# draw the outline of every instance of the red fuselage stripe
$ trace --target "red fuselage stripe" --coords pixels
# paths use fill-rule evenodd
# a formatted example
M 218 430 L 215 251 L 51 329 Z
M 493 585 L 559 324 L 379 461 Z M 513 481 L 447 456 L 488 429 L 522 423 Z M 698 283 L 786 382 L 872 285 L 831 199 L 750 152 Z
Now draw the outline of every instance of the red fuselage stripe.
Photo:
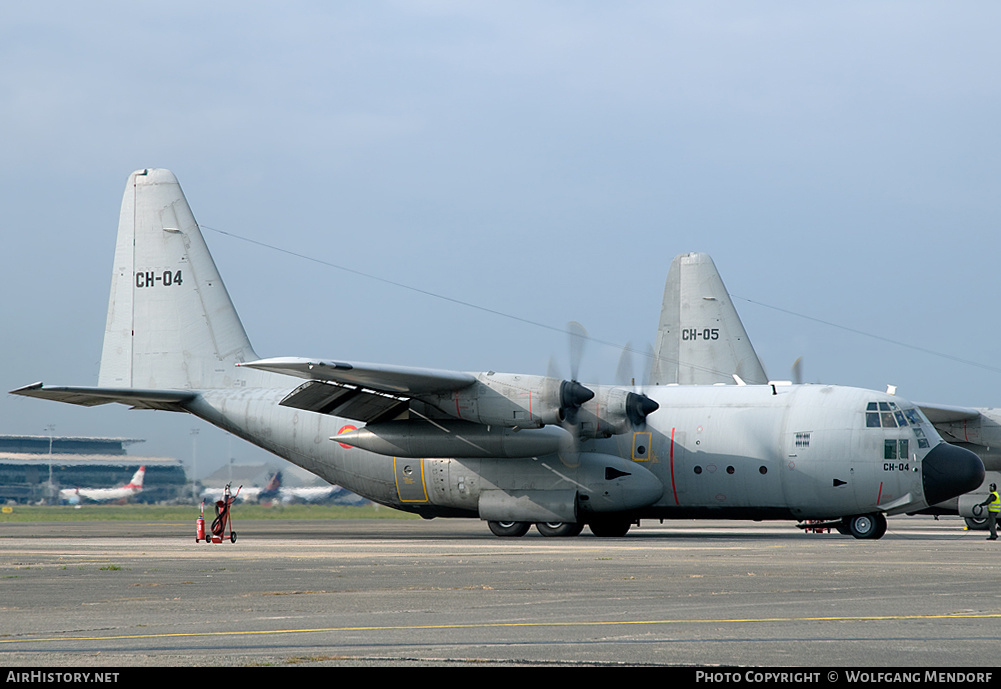
M 675 428 L 672 427 L 670 449 L 670 466 L 672 490 L 674 496 L 675 504 L 678 505 L 679 503 L 676 489 L 674 473 L 674 446 Z

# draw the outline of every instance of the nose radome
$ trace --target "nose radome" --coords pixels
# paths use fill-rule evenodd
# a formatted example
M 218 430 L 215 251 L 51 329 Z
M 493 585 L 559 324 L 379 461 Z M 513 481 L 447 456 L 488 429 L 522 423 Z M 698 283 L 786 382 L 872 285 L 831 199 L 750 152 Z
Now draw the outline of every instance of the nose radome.
M 931 450 L 925 457 L 922 464 L 922 481 L 925 498 L 928 505 L 933 505 L 969 492 L 980 486 L 984 480 L 985 469 L 981 460 L 975 453 L 957 446 L 942 442 Z

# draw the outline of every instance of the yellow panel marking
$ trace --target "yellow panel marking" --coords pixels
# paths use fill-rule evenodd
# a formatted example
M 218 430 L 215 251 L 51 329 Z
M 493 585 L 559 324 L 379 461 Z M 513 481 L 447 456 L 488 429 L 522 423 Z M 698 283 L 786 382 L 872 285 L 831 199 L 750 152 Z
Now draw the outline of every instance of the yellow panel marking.
M 633 461 L 649 461 L 652 457 L 652 432 L 634 432 L 633 436 L 632 457 Z M 643 451 L 638 454 L 637 447 L 642 447 Z
M 423 494 L 423 499 L 405 499 L 400 489 L 400 477 L 402 472 L 397 470 L 396 463 L 398 458 L 394 457 L 394 478 L 396 482 L 397 493 L 399 498 L 402 503 L 425 503 L 429 502 L 424 479 L 423 466 L 423 459 L 409 460 L 415 461 L 419 464 L 420 489 Z M 416 483 L 415 479 L 407 477 L 405 479 L 408 488 Z

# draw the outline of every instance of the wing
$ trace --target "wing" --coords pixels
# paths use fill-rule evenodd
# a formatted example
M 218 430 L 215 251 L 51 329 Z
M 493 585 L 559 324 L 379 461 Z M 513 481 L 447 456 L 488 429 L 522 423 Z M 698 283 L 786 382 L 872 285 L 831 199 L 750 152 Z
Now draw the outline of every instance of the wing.
M 1001 446 L 1001 412 L 993 408 L 972 408 L 932 404 L 917 404 L 921 411 L 931 422 L 942 437 L 948 442 L 975 445 L 990 449 Z M 981 451 L 977 450 L 978 454 L 984 457 Z
M 279 357 L 244 363 L 238 365 L 319 381 L 325 381 L 343 385 L 357 386 L 392 395 L 411 396 L 446 393 L 467 387 L 476 382 L 476 377 L 471 374 L 453 371 L 352 362 L 345 362 L 295 357 Z
M 979 409 L 954 406 L 918 403 L 918 407 L 933 425 L 956 423 L 978 419 L 981 415 Z
M 281 405 L 313 412 L 332 415 L 372 424 L 395 419 L 409 409 L 409 400 L 422 395 L 442 395 L 471 386 L 478 379 L 470 374 L 451 371 L 399 366 L 290 357 L 265 359 L 239 365 L 248 367 L 308 379 L 281 401 Z

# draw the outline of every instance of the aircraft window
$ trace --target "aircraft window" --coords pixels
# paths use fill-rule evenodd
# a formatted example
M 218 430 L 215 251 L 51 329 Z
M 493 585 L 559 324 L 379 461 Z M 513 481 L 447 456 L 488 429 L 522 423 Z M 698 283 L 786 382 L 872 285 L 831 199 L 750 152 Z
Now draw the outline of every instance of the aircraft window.
M 922 429 L 918 426 L 911 426 L 914 432 L 917 439 L 919 449 L 920 448 L 929 448 L 930 445 Z
M 694 466 L 694 473 L 697 474 L 697 475 L 702 473 L 702 469 L 700 466 L 696 466 L 695 468 Z
M 767 473 L 767 467 L 765 466 L 760 466 L 759 469 L 759 473 L 763 475 Z
M 913 408 L 904 410 L 904 412 L 911 421 L 912 424 L 930 424 L 927 418 L 920 409 Z
M 884 459 L 893 460 L 898 458 L 903 459 L 907 459 L 909 454 L 909 441 L 906 439 L 892 440 L 894 439 L 884 439 Z
M 868 402 L 866 409 L 866 428 L 896 428 L 927 423 L 927 419 L 915 408 L 902 409 L 894 402 Z
M 896 440 L 886 439 L 884 442 L 884 459 L 892 460 L 897 458 L 897 444 Z
M 735 468 L 732 466 L 728 466 L 726 470 L 728 474 L 734 474 L 735 472 Z

